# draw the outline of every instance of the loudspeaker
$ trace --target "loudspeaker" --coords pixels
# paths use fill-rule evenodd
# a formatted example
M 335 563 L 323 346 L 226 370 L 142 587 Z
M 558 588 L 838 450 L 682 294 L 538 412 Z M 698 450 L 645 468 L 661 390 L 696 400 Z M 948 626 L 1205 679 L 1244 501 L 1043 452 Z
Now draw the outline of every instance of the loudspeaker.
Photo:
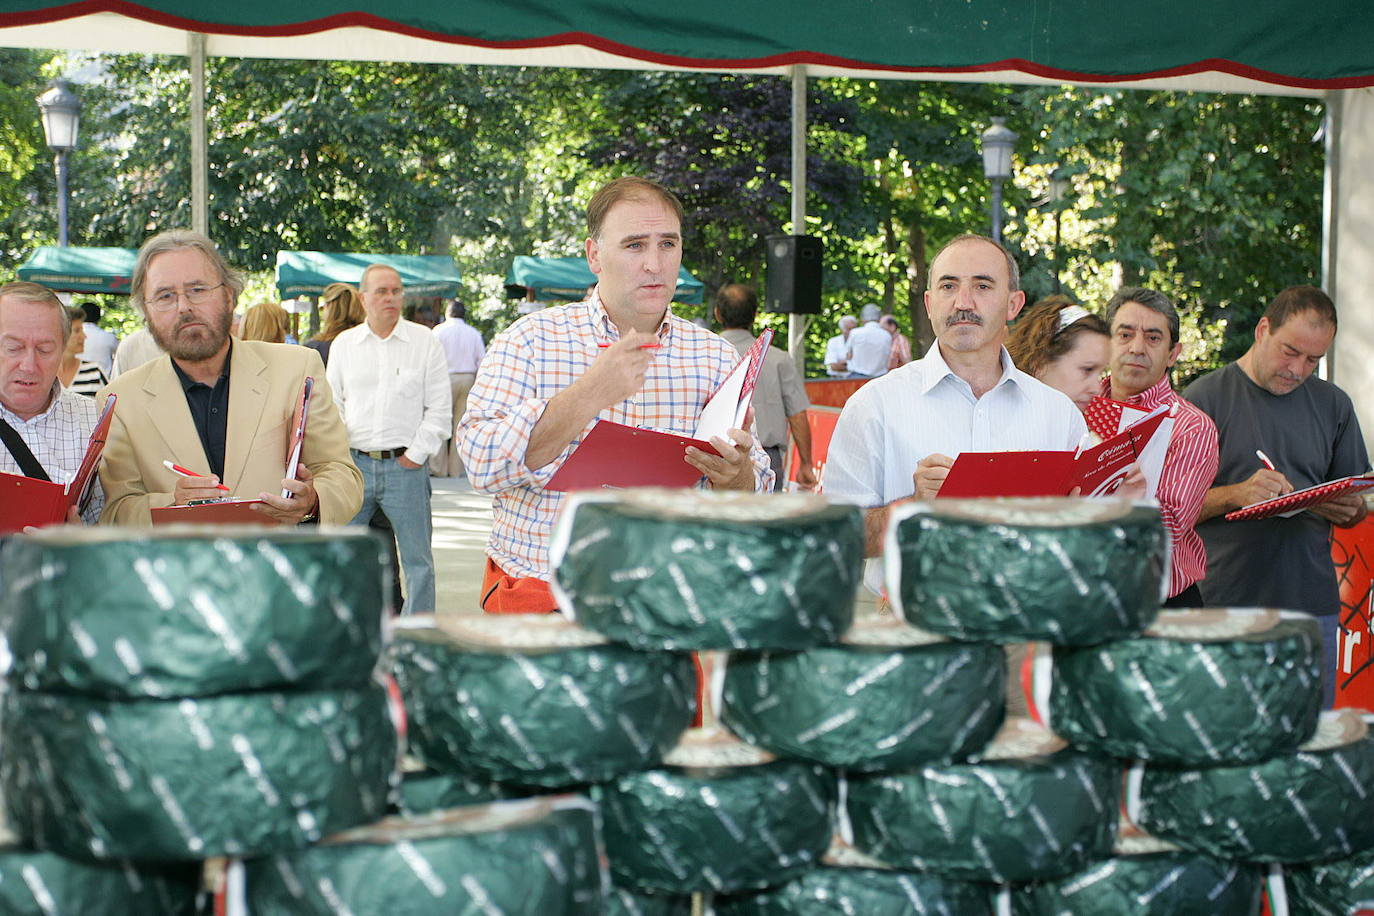
M 794 235 L 790 236 L 771 236 L 766 239 L 766 282 L 764 310 L 777 313 L 819 313 L 821 309 L 823 243 L 819 237 Z

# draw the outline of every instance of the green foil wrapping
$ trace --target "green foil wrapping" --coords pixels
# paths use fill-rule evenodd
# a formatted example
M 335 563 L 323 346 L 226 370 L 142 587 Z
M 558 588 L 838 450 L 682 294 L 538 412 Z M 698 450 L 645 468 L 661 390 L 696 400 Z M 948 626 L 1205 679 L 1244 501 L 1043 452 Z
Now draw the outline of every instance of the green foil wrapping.
M 1094 864 L 1080 872 L 1058 880 L 1016 888 L 1011 891 L 1013 916 L 1258 916 L 1263 889 L 1263 872 L 1257 867 L 1240 863 L 1225 862 L 1191 852 L 1159 852 L 1141 855 L 1119 856 Z
M 835 646 L 795 652 L 746 653 L 730 655 L 725 674 L 721 717 L 725 725 L 747 742 L 782 755 L 855 771 L 885 771 L 959 758 L 982 749 L 1003 723 L 1005 666 L 1003 651 L 997 646 L 943 643 L 916 647 Z
M 59 528 L 13 539 L 1 554 L 5 592 L 0 599 L 0 625 L 13 657 L 9 679 L 29 690 L 83 694 L 111 698 L 171 698 L 263 689 L 356 687 L 367 683 L 381 655 L 385 557 L 378 541 L 363 531 L 153 528 L 144 530 Z
M 981 499 L 913 503 L 894 511 L 888 537 L 888 591 L 903 618 L 910 624 L 960 640 L 1006 643 L 1040 640 L 1059 645 L 1092 645 L 1139 634 L 1154 618 L 1160 606 L 1160 585 L 1169 546 L 1157 508 L 1083 499 Z
M 465 648 L 438 630 L 396 630 L 392 663 L 407 709 L 409 753 L 440 772 L 455 771 L 498 782 L 536 786 L 567 786 L 607 780 L 619 774 L 654 766 L 689 726 L 695 709 L 695 672 L 689 655 L 639 652 L 616 644 L 563 649 L 494 651 Z
M 531 793 L 489 781 L 478 779 L 462 774 L 425 771 L 404 774 L 399 787 L 399 810 L 404 815 L 413 817 L 444 809 L 526 797 Z
M 467 809 L 456 816 L 392 820 L 334 837 L 320 845 L 249 861 L 245 870 L 248 910 L 253 916 L 455 916 L 459 914 L 529 914 L 533 916 L 587 916 L 604 912 L 603 882 L 594 808 L 584 798 L 572 804 L 566 797 L 559 801 L 548 799 L 496 803 L 483 809 Z
M 1120 770 L 1112 762 L 1067 750 L 1047 756 L 923 768 L 909 773 L 854 778 L 848 781 L 848 812 L 857 849 L 893 867 L 935 872 L 968 881 L 1002 883 L 1041 880 L 1066 875 L 1110 854 L 1116 833 Z
M 835 643 L 851 623 L 864 542 L 862 512 L 856 507 L 829 503 L 817 496 L 793 494 L 766 495 L 646 490 L 628 491 L 617 498 L 578 496 L 569 501 L 554 539 L 555 592 L 564 611 L 583 626 L 637 648 L 681 650 L 736 649 L 797 649 Z
M 1362 909 L 1374 910 L 1374 850 L 1368 850 L 1353 857 L 1332 862 L 1286 869 L 1285 878 L 1290 916 L 1348 916 Z
M 692 916 L 691 896 L 641 893 L 618 887 L 612 887 L 607 898 L 607 908 L 605 916 Z
M 1320 633 L 1314 618 L 1280 620 L 1272 629 L 1222 641 L 1141 637 L 1089 648 L 1055 648 L 1050 710 L 1052 728 L 1076 747 L 1100 754 L 1187 766 L 1243 764 L 1294 751 L 1314 734 L 1320 710 Z
M 831 808 L 835 792 L 834 779 L 819 767 L 794 761 L 780 761 L 757 766 L 701 769 L 671 767 L 623 776 L 601 787 L 598 794 L 603 816 L 607 851 L 616 883 L 629 888 L 679 894 L 707 891 L 725 893 L 756 889 L 787 881 L 814 866 L 828 846 L 832 831 Z
M 717 899 L 714 903 L 715 916 L 910 916 L 915 913 L 933 916 L 991 916 L 994 911 L 989 886 L 953 880 L 932 874 L 859 868 L 823 867 L 811 871 L 782 886 L 755 894 Z
M 203 699 L 115 701 L 17 691 L 6 694 L 0 734 L 0 781 L 11 826 L 29 843 L 73 857 L 186 860 L 245 855 L 303 846 L 339 830 L 383 816 L 397 760 L 397 739 L 384 688 L 371 685 L 358 691 L 228 694 Z
M 64 858 L 51 853 L 31 851 L 11 846 L 0 847 L 0 912 L 7 916 L 85 916 L 146 914 L 160 916 L 194 916 L 201 876 L 199 869 L 191 866 L 157 868 L 137 867 L 127 863 L 93 863 Z
M 1186 769 L 1146 766 L 1141 785 L 1139 825 L 1152 834 L 1187 848 L 1221 858 L 1258 862 L 1303 863 L 1348 857 L 1374 847 L 1374 740 L 1366 736 L 1357 741 L 1325 750 L 1303 750 L 1251 765 Z

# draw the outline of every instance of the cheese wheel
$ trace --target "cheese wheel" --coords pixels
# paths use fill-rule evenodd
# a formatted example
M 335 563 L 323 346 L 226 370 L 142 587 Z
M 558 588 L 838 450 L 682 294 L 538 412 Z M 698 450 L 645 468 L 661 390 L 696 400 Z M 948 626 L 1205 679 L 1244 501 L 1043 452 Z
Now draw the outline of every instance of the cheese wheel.
M 385 555 L 378 542 L 361 529 L 155 528 L 138 530 L 54 528 L 12 539 L 0 556 L 7 596 L 0 603 L 0 626 L 13 658 L 7 677 L 27 690 L 85 694 L 113 699 L 194 697 L 262 689 L 355 688 L 369 683 L 382 649 Z
M 1283 615 L 1274 611 L 1210 611 L 1162 612 L 1151 631 L 1142 636 L 1088 648 L 1055 648 L 1050 710 L 1052 728 L 1077 747 L 1097 753 L 1185 766 L 1241 765 L 1294 751 L 1315 733 L 1321 702 L 1321 636 L 1315 620 L 1308 615 Z
M 51 853 L 28 850 L 12 845 L 0 846 L 0 912 L 8 916 L 57 916 L 67 914 L 155 914 L 159 916 L 195 916 L 200 870 L 191 866 L 158 867 L 136 866 L 126 862 L 93 863 L 66 858 Z
M 781 883 L 812 868 L 830 840 L 834 779 L 817 766 L 792 761 L 780 761 L 755 766 L 699 769 L 668 767 L 622 776 L 601 786 L 596 793 L 602 810 L 607 852 L 616 883 L 628 888 L 674 894 L 702 891 L 733 892 Z
M 692 901 L 690 896 L 680 895 L 652 894 L 619 887 L 611 887 L 607 900 L 607 908 L 605 916 L 692 916 Z
M 538 914 L 542 916 L 575 916 L 603 912 L 603 882 L 593 807 L 585 798 L 563 797 L 502 802 L 444 812 L 416 819 L 396 818 L 330 837 L 319 845 L 251 860 L 245 868 L 246 899 L 252 916 L 338 916 L 342 914 L 394 914 L 398 916 L 447 916 L 462 913 Z
M 378 685 L 351 691 L 227 694 L 202 699 L 117 701 L 20 691 L 6 693 L 0 732 L 0 779 L 10 823 L 18 834 L 33 845 L 74 857 L 187 860 L 244 855 L 309 844 L 336 830 L 376 820 L 384 813 L 397 762 L 397 739 L 384 688 Z
M 1284 871 L 1289 916 L 1345 916 L 1365 910 L 1374 910 L 1374 848 L 1348 858 L 1305 866 L 1291 867 Z
M 899 614 L 912 625 L 961 640 L 1005 643 L 1041 640 L 1060 645 L 1089 645 L 1136 635 L 1152 621 L 1160 606 L 1160 587 L 1168 554 L 1168 543 L 1157 508 L 1111 500 L 1061 499 L 953 499 L 903 504 L 891 512 L 885 550 L 888 595 Z
M 808 872 L 784 885 L 754 894 L 719 898 L 714 903 L 715 916 L 894 916 L 914 914 L 942 914 L 946 916 L 992 916 L 993 908 L 989 886 L 948 879 L 935 874 L 864 868 L 821 867 Z
M 1193 852 L 1174 851 L 1132 855 L 1120 855 L 1095 863 L 1074 874 L 1054 880 L 1025 885 L 1011 890 L 1013 916 L 1214 916 L 1218 914 L 1259 914 L 1263 887 L 1263 874 L 1257 866 L 1222 861 Z
M 394 630 L 393 665 L 407 711 L 409 752 L 437 771 L 464 773 L 488 781 L 533 786 L 570 786 L 606 780 L 620 774 L 654 766 L 690 725 L 695 703 L 695 674 L 689 655 L 642 652 L 609 642 L 554 615 L 461 616 L 402 618 Z
M 616 496 L 582 493 L 569 498 L 555 531 L 551 548 L 555 596 L 564 612 L 585 627 L 641 649 L 794 649 L 835 643 L 850 624 L 861 567 L 864 534 L 861 510 L 812 495 L 650 490 L 626 490 Z
M 1348 709 L 1323 714 L 1315 737 L 1296 751 L 1253 764 L 1189 769 L 1147 765 L 1140 783 L 1137 822 L 1150 833 L 1196 851 L 1222 858 L 1258 862 L 1303 863 L 1348 857 L 1374 848 L 1374 740 L 1357 714 Z

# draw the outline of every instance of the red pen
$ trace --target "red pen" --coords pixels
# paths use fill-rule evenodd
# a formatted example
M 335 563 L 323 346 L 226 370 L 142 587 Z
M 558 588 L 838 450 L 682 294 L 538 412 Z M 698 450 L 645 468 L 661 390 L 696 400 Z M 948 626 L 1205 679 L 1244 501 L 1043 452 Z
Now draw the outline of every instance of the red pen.
M 164 467 L 182 476 L 196 478 L 203 478 L 203 476 L 180 466 L 168 460 L 163 460 Z M 230 488 L 221 484 L 217 484 L 216 488 L 225 492 L 230 492 Z

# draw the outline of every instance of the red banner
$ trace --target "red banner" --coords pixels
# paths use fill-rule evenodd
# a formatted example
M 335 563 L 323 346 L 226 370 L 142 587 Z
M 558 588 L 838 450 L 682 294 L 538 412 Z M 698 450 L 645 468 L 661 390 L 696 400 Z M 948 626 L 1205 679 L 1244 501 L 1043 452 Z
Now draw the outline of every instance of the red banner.
M 1340 587 L 1341 606 L 1338 645 L 1335 706 L 1374 710 L 1374 517 L 1370 517 L 1350 529 L 1333 528 L 1332 554 Z

